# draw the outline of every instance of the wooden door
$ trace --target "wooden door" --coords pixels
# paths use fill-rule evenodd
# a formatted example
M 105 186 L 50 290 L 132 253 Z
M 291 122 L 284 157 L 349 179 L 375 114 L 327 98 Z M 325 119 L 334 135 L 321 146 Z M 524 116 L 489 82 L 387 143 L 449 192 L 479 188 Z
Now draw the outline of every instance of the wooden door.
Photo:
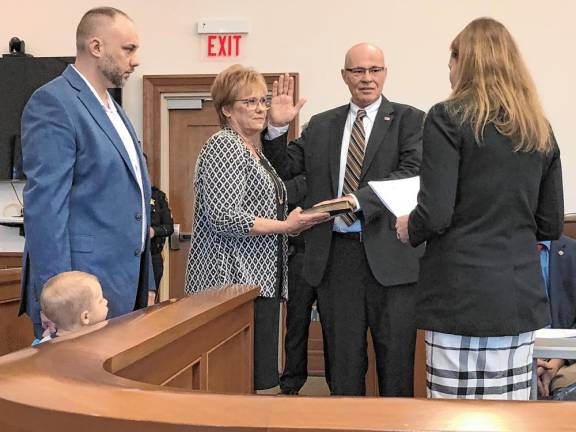
M 214 109 L 212 101 L 204 100 L 201 109 L 177 109 L 169 110 L 169 167 L 170 171 L 169 180 L 169 197 L 174 223 L 180 225 L 180 250 L 169 249 L 169 292 L 171 298 L 183 296 L 187 258 L 189 247 L 189 236 L 192 231 L 194 193 L 193 186 L 194 171 L 198 155 L 204 143 L 220 128 L 217 115 Z

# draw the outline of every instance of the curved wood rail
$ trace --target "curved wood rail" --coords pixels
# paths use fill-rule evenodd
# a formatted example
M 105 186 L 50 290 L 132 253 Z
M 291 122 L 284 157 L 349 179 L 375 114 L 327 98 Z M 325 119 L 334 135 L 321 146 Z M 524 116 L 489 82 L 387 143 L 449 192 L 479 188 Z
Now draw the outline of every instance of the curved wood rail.
M 261 431 L 312 431 L 449 430 L 453 431 L 476 430 L 560 431 L 574 430 L 576 404 L 569 402 L 531 402 L 437 401 L 420 399 L 275 397 L 267 396 L 213 394 L 162 387 L 152 383 L 164 379 L 151 373 L 146 376 L 147 383 L 125 378 L 142 372 L 130 368 L 153 357 L 155 353 L 164 352 L 163 362 L 171 362 L 165 350 L 208 325 L 225 317 L 252 312 L 252 301 L 257 295 L 257 288 L 231 286 L 151 307 L 34 348 L 28 348 L 0 358 L 0 430 L 4 432 L 53 431 L 120 431 L 124 432 L 226 430 Z M 231 323 L 226 329 L 236 331 Z M 226 367 L 235 368 L 231 361 Z

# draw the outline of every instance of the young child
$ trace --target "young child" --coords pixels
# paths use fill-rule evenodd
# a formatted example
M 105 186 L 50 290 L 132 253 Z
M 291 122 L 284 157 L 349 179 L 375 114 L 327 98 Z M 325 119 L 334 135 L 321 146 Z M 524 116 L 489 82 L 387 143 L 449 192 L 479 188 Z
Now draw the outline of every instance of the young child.
M 103 296 L 101 286 L 97 278 L 91 274 L 79 271 L 70 271 L 61 273 L 49 279 L 43 287 L 40 299 L 41 309 L 47 320 L 53 323 L 53 327 L 48 325 L 47 332 L 41 340 L 35 339 L 33 345 L 49 340 L 56 336 L 60 336 L 79 329 L 85 326 L 95 324 L 105 320 L 108 312 L 107 301 Z

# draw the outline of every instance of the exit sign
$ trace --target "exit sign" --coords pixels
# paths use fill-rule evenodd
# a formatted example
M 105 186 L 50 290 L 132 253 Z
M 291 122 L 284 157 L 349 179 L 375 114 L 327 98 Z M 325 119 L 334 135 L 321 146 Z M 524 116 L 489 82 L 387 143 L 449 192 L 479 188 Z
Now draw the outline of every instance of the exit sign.
M 232 58 L 240 58 L 244 53 L 244 47 L 245 37 L 249 32 L 250 25 L 247 21 L 239 20 L 207 20 L 205 19 L 198 22 L 197 29 L 198 34 L 203 35 L 203 40 L 202 44 L 206 47 L 204 52 L 207 59 Z
M 209 34 L 206 39 L 207 43 L 207 57 L 212 58 L 218 57 L 223 58 L 240 57 L 241 53 L 241 48 L 242 34 Z

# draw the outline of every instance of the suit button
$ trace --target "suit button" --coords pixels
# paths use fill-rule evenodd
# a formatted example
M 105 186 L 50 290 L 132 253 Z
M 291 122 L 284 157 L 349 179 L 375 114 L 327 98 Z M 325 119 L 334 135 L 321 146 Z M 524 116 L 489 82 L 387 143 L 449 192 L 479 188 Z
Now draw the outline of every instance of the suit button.
M 141 251 L 140 249 L 136 249 L 134 252 L 134 256 L 138 257 L 139 256 L 141 255 Z
M 142 214 L 140 213 L 136 213 L 135 218 L 136 220 L 141 221 L 142 219 Z

